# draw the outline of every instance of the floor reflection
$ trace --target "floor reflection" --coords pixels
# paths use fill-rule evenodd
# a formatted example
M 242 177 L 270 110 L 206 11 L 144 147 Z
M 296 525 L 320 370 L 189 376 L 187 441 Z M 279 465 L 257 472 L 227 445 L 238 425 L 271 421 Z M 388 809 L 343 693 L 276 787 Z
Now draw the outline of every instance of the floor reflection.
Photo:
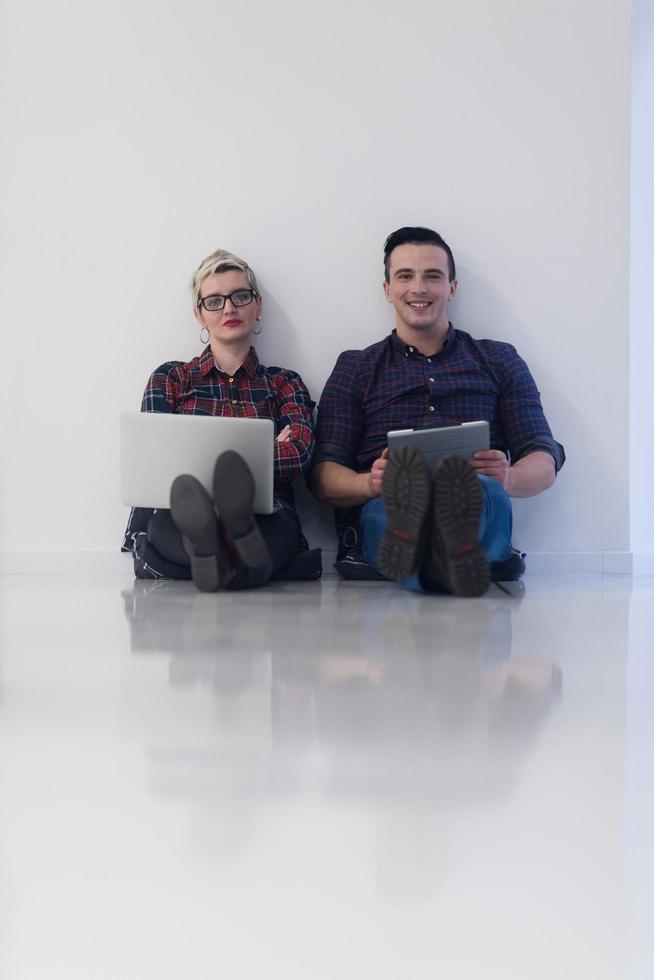
M 197 687 L 211 691 L 217 705 L 216 725 L 202 744 L 148 745 L 149 778 L 155 791 L 194 800 L 192 837 L 206 858 L 211 837 L 214 860 L 232 862 L 246 847 L 267 806 L 319 797 L 330 806 L 366 812 L 374 830 L 374 865 L 378 891 L 393 901 L 423 901 L 434 895 L 450 859 L 451 816 L 494 805 L 510 795 L 562 689 L 562 672 L 555 663 L 512 651 L 512 618 L 524 591 L 494 591 L 481 602 L 444 598 L 434 602 L 375 583 L 354 587 L 349 583 L 287 585 L 255 595 L 201 595 L 191 586 L 165 582 L 137 583 L 123 594 L 133 654 L 167 654 L 171 686 L 182 691 Z

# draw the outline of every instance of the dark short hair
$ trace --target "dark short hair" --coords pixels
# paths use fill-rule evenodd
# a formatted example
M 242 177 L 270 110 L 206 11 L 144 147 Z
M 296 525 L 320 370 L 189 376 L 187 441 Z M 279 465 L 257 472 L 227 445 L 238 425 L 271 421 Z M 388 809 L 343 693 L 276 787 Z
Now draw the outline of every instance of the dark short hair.
M 386 240 L 384 247 L 384 262 L 385 280 L 389 282 L 390 256 L 394 249 L 403 244 L 430 244 L 440 247 L 446 252 L 448 259 L 449 280 L 453 281 L 456 277 L 455 263 L 452 251 L 441 235 L 430 229 L 422 227 L 403 227 L 390 234 Z

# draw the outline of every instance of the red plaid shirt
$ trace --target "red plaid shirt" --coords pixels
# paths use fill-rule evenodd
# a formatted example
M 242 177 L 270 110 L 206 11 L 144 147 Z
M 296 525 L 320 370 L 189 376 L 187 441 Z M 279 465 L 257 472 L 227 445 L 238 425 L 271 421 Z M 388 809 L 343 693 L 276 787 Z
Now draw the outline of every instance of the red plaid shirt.
M 253 347 L 233 376 L 217 368 L 209 345 L 201 355 L 187 363 L 167 362 L 153 372 L 146 386 L 141 407 L 141 411 L 252 418 L 269 418 L 274 422 L 276 435 L 288 424 L 291 429 L 290 440 L 274 444 L 275 497 L 292 505 L 293 496 L 290 484 L 295 477 L 308 470 L 314 445 L 313 402 L 300 376 L 295 372 L 277 367 L 266 367 L 261 364 Z

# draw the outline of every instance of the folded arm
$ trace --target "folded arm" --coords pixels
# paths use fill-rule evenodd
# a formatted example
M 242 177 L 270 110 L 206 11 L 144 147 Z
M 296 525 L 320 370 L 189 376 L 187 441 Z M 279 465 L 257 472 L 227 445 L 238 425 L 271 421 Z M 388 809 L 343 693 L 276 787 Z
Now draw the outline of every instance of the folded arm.
M 276 478 L 289 481 L 308 470 L 314 446 L 313 403 L 307 390 L 299 375 L 288 371 L 277 386 L 276 413 L 277 435 L 274 446 L 274 472 Z

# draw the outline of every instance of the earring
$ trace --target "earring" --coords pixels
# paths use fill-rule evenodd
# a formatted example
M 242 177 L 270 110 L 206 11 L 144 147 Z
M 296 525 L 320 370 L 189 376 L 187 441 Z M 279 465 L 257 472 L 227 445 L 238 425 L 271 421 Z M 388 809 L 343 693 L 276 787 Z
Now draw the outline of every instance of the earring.
M 207 344 L 210 338 L 210 333 L 207 327 L 205 325 L 200 332 L 200 339 L 202 344 Z M 206 330 L 206 337 L 202 336 Z
M 259 315 L 256 319 L 258 325 L 258 329 L 253 330 L 253 334 L 257 336 L 261 334 L 262 328 L 261 322 L 261 318 Z

